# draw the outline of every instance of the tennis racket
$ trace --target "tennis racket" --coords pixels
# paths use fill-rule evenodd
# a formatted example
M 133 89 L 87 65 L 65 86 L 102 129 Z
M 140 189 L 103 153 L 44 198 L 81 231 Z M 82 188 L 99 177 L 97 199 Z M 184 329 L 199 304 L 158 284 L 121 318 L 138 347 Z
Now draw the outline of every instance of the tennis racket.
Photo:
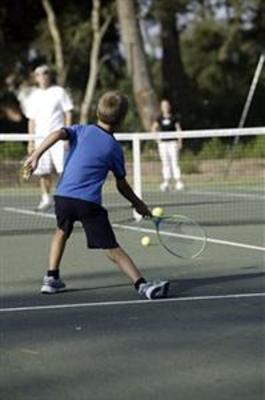
M 204 251 L 207 240 L 205 232 L 199 224 L 191 219 L 183 215 L 171 215 L 173 216 L 157 217 L 153 217 L 152 220 L 155 226 L 158 238 L 160 243 L 166 251 L 167 251 L 171 254 L 180 258 L 187 259 L 193 259 L 199 256 Z

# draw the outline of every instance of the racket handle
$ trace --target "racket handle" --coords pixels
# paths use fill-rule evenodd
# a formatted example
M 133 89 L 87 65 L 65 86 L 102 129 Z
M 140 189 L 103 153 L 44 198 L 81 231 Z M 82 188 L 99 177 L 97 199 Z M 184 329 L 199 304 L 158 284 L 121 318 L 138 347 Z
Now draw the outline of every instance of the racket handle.
M 21 176 L 22 180 L 27 181 L 30 179 L 31 173 L 31 172 L 23 167 L 21 171 Z

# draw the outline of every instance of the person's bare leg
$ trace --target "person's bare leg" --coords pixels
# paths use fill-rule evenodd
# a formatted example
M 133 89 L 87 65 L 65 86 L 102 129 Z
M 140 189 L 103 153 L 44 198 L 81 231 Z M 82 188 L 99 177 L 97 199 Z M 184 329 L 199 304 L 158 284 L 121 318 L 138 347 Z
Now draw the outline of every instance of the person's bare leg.
M 64 252 L 65 246 L 67 239 L 65 232 L 58 228 L 54 233 L 50 247 L 49 260 L 49 271 L 54 271 L 59 269 L 60 262 Z
M 46 294 L 54 294 L 65 290 L 65 284 L 60 278 L 60 274 L 59 267 L 62 256 L 64 251 L 67 238 L 65 233 L 60 229 L 58 227 L 53 236 L 50 247 L 49 260 L 49 266 L 48 270 L 43 279 L 43 283 L 41 287 L 41 293 Z
M 107 250 L 106 253 L 109 259 L 118 265 L 120 269 L 130 280 L 134 285 L 135 289 L 137 290 L 140 295 L 144 295 L 149 300 L 157 298 L 162 298 L 167 296 L 168 289 L 169 285 L 169 281 L 164 281 L 146 282 L 141 273 L 136 266 L 133 261 L 121 247 L 116 248 Z
M 52 183 L 52 179 L 50 175 L 44 175 L 40 177 L 40 186 L 42 197 L 45 196 L 50 196 L 51 189 Z
M 117 264 L 120 269 L 130 280 L 133 284 L 143 277 L 141 273 L 136 266 L 133 261 L 128 255 L 121 247 L 116 247 L 118 248 L 106 250 L 106 253 L 107 257 L 113 262 Z
M 39 183 L 40 183 L 41 195 L 41 199 L 39 205 L 37 206 L 37 210 L 40 211 L 44 211 L 48 210 L 51 206 L 52 202 L 51 201 L 50 191 L 51 193 L 52 180 L 50 175 L 41 175 Z

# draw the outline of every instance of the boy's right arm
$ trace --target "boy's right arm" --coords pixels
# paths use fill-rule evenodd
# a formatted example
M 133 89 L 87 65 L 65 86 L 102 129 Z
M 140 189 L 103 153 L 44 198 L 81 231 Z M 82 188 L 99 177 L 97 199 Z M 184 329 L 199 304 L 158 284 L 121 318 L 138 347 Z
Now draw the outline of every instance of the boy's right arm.
M 147 206 L 134 192 L 130 186 L 125 178 L 121 178 L 123 179 L 116 179 L 116 183 L 118 191 L 130 202 L 137 212 L 143 216 L 147 216 L 151 217 L 152 215 L 151 211 L 149 210 Z
M 30 175 L 37 167 L 39 159 L 43 153 L 59 140 L 64 140 L 68 138 L 68 136 L 65 130 L 64 129 L 60 129 L 60 130 L 50 133 L 43 141 L 28 158 L 25 162 L 24 164 L 24 168 Z

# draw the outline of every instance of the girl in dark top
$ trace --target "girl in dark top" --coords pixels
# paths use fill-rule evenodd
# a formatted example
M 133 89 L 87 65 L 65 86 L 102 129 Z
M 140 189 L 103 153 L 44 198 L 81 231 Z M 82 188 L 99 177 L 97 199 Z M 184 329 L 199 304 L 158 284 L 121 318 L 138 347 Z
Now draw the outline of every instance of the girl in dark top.
M 160 190 L 164 192 L 169 190 L 171 181 L 172 179 L 174 182 L 174 190 L 182 190 L 184 187 L 183 183 L 181 179 L 181 173 L 179 165 L 179 151 L 182 146 L 182 142 L 180 138 L 178 138 L 176 134 L 176 139 L 165 139 L 159 140 L 158 145 L 159 154 L 162 164 L 162 171 L 163 181 L 160 186 Z M 159 132 L 170 132 L 175 130 L 180 131 L 181 129 L 179 118 L 171 113 L 171 106 L 168 100 L 162 100 L 160 106 L 161 114 L 158 118 L 153 124 L 152 131 Z

